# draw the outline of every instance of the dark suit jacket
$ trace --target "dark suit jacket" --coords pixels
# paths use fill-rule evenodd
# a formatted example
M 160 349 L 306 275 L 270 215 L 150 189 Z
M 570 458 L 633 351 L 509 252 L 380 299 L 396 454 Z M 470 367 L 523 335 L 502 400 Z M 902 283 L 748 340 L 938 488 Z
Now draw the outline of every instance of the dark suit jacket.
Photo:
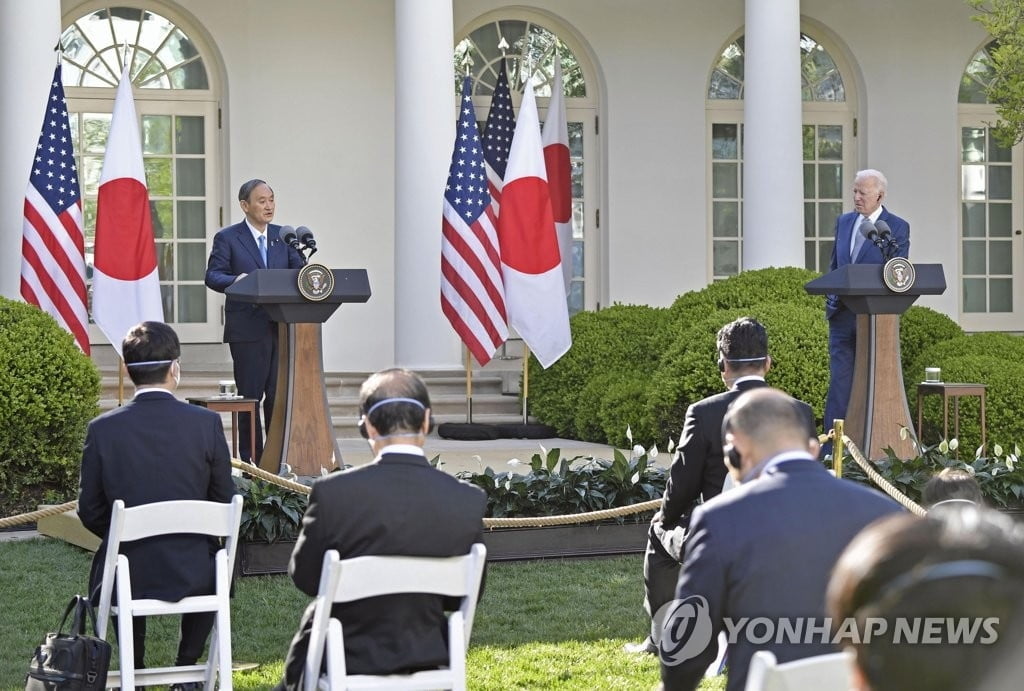
M 264 268 L 301 268 L 304 264 L 302 256 L 294 249 L 284 243 L 279 236 L 281 226 L 270 224 L 267 229 L 267 267 L 263 266 L 258 247 L 246 222 L 242 221 L 219 231 L 214 237 L 205 278 L 206 285 L 213 290 L 223 293 L 235 280 L 237 276 Z M 228 300 L 225 305 L 224 343 L 258 341 L 268 337 L 270 317 L 261 306 Z
M 422 455 L 387 453 L 374 463 L 327 476 L 315 482 L 288 572 L 299 589 L 309 595 L 317 595 L 324 552 L 336 548 L 342 559 L 364 555 L 449 556 L 467 554 L 474 543 L 482 541 L 482 520 L 487 503 L 482 490 L 431 467 Z M 347 669 L 351 673 L 383 674 L 403 670 L 447 665 L 447 631 L 443 597 L 403 593 L 336 605 L 331 613 L 343 623 Z M 297 662 L 301 673 L 300 649 L 304 658 L 311 621 L 310 608 L 289 654 L 288 668 Z M 296 681 L 286 668 L 289 683 Z
M 858 233 L 862 215 L 856 212 L 849 212 L 839 216 L 836 221 L 834 240 L 830 263 L 830 271 L 851 263 L 864 264 L 882 264 L 886 261 L 881 252 L 874 243 L 867 239 L 863 242 L 856 258 L 851 259 L 849 250 L 854 233 Z M 907 221 L 891 213 L 884 206 L 878 220 L 885 221 L 889 226 L 898 248 L 895 256 L 909 257 L 910 237 L 910 227 Z M 834 314 L 844 307 L 834 296 L 828 296 L 826 303 L 826 317 L 831 319 Z
M 729 407 L 740 394 L 751 389 L 768 386 L 763 380 L 746 380 L 729 390 L 701 400 L 689 406 L 676 455 L 671 464 L 661 509 L 652 522 L 653 529 L 668 554 L 677 559 L 681 558 L 682 535 L 676 528 L 686 528 L 693 508 L 699 499 L 706 501 L 721 493 L 726 474 L 722 450 L 723 443 L 721 431 L 723 419 Z M 808 423 L 809 437 L 815 434 L 816 427 L 812 409 L 801 401 Z
M 676 666 L 662 665 L 662 677 L 666 689 L 695 689 L 717 652 L 717 635 L 723 628 L 724 616 L 738 622 L 741 617 L 816 617 L 819 625 L 825 617 L 825 592 L 830 573 L 841 551 L 864 526 L 878 518 L 901 510 L 898 504 L 879 493 L 846 480 L 836 479 L 819 463 L 808 456 L 768 466 L 762 476 L 695 508 L 676 597 L 700 596 L 707 600 L 713 630 L 711 642 L 703 653 Z M 772 650 L 780 662 L 836 651 L 828 644 L 752 644 L 742 634 L 728 647 L 728 690 L 743 690 L 751 657 L 758 648 Z
M 90 582 L 90 593 L 100 582 L 113 502 L 121 498 L 127 507 L 169 500 L 203 500 L 229 502 L 235 492 L 230 469 L 230 456 L 219 414 L 177 400 L 169 392 L 153 391 L 140 394 L 122 407 L 99 416 L 89 424 L 82 458 L 78 514 L 86 528 L 104 540 L 94 559 Z M 124 544 L 120 551 L 130 559 L 133 594 L 175 602 L 186 596 L 212 592 L 214 577 L 213 555 L 216 546 L 208 537 L 193 535 L 170 535 Z

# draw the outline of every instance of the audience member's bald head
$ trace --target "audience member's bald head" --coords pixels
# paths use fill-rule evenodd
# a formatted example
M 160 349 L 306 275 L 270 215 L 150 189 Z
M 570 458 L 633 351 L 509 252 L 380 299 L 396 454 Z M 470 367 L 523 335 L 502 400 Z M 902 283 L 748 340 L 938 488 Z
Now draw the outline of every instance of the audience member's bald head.
M 723 422 L 723 434 L 727 445 L 731 444 L 740 455 L 743 470 L 748 471 L 755 466 L 779 454 L 787 452 L 808 452 L 813 430 L 808 429 L 808 424 L 797 401 L 778 389 L 764 387 L 753 389 L 741 394 L 731 406 Z

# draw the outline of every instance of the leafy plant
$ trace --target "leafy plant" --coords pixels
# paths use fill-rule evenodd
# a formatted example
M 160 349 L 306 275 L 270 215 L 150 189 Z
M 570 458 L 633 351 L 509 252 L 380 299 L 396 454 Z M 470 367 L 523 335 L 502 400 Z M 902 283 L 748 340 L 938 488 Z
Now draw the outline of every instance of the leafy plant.
M 298 536 L 303 515 L 308 505 L 308 495 L 275 485 L 255 478 L 235 477 L 234 482 L 243 498 L 243 510 L 240 527 L 240 538 L 246 541 L 274 543 L 280 540 L 294 539 Z
M 517 517 L 574 514 L 633 505 L 661 497 L 664 491 L 666 476 L 665 470 L 650 464 L 657 452 L 653 447 L 649 453 L 638 446 L 630 458 L 614 448 L 612 460 L 578 456 L 570 459 L 561 459 L 557 448 L 533 455 L 526 474 L 513 471 L 496 472 L 488 466 L 481 473 L 459 472 L 458 477 L 482 488 L 487 494 L 487 517 Z M 627 518 L 638 522 L 648 519 L 652 512 L 616 518 L 620 524 Z M 514 459 L 510 464 L 516 467 L 520 462 Z
M 984 456 L 982 447 L 977 449 L 972 460 L 963 460 L 953 457 L 959 448 L 958 439 L 944 440 L 932 446 L 917 445 L 920 454 L 912 459 L 898 459 L 892 449 L 886 449 L 887 458 L 874 463 L 874 468 L 898 489 L 916 502 L 921 503 L 921 494 L 925 484 L 936 474 L 947 468 L 963 469 L 971 474 L 977 482 L 987 502 L 997 508 L 1024 508 L 1024 470 L 1021 466 L 1021 448 L 1015 444 L 1012 453 L 995 444 L 990 455 Z M 873 485 L 851 456 L 844 464 L 843 477 L 869 485 Z

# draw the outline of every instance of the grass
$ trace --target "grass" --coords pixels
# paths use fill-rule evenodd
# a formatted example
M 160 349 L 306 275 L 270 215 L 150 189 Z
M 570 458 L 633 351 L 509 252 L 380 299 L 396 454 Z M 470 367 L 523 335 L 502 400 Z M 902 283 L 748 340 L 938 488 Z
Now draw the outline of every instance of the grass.
M 653 689 L 659 681 L 657 660 L 652 656 L 630 656 L 621 651 L 622 644 L 642 639 L 648 627 L 642 608 L 641 558 L 637 556 L 588 560 L 552 560 L 488 565 L 486 592 L 477 610 L 468 662 L 468 682 L 470 689 Z M 28 659 L 45 632 L 55 629 L 64 606 L 74 594 L 85 591 L 91 555 L 54 539 L 0 543 L 0 608 L 4 631 L 0 647 L 0 691 L 23 688 Z M 260 663 L 257 669 L 234 673 L 234 686 L 244 690 L 270 689 L 281 679 L 284 656 L 301 614 L 309 599 L 295 588 L 287 576 L 244 577 L 237 582 L 232 611 L 234 659 Z M 147 661 L 154 665 L 170 663 L 177 642 L 176 617 L 152 619 L 147 638 Z M 724 689 L 724 677 L 706 680 L 701 689 Z

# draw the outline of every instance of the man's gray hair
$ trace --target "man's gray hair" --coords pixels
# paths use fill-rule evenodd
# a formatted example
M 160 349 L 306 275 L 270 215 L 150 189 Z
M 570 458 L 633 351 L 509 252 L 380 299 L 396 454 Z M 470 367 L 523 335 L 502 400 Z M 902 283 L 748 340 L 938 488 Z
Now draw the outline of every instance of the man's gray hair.
M 883 194 L 887 192 L 887 179 L 883 173 L 874 169 L 867 169 L 856 172 L 855 183 L 865 179 L 872 178 L 876 180 L 878 188 Z

